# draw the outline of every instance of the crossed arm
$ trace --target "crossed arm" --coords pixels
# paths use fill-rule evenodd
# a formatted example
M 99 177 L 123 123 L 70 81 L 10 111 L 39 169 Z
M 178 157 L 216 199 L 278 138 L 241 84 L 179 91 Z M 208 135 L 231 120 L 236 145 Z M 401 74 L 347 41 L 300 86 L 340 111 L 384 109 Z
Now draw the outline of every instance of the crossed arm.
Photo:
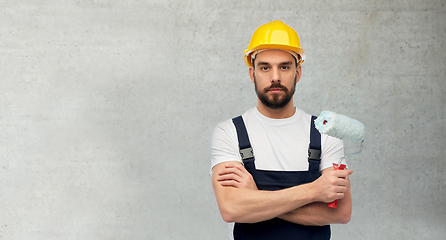
M 353 172 L 350 170 L 341 170 L 333 171 L 333 168 L 329 168 L 322 171 L 322 176 L 313 182 L 277 191 L 266 191 L 258 190 L 252 177 L 240 162 L 227 162 L 218 164 L 213 168 L 212 181 L 214 190 L 222 217 L 227 222 L 241 222 L 250 223 L 264 221 L 277 217 L 290 222 L 306 225 L 324 225 L 336 223 L 340 223 L 344 224 L 349 222 L 351 214 L 351 204 L 350 181 L 347 177 Z M 329 208 L 326 203 L 331 202 L 336 199 L 340 199 L 336 209 Z

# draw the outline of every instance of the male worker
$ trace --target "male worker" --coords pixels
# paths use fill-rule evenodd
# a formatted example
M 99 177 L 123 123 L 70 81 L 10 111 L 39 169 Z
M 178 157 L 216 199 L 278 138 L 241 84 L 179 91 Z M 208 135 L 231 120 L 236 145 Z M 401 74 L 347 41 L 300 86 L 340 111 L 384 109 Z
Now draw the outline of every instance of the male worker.
M 334 170 L 332 166 L 344 155 L 342 140 L 321 134 L 314 128 L 312 116 L 294 106 L 293 99 L 296 83 L 300 80 L 302 71 L 301 66 L 306 56 L 300 45 L 300 41 L 295 30 L 280 21 L 273 21 L 259 27 L 253 34 L 249 46 L 245 51 L 245 62 L 249 68 L 249 76 L 254 84 L 258 99 L 257 106 L 245 112 L 242 116 L 219 123 L 214 130 L 211 141 L 212 183 L 222 218 L 227 222 L 235 222 L 231 235 L 235 240 L 292 239 L 330 239 L 330 224 L 337 223 L 345 224 L 350 221 L 352 203 L 348 176 L 353 172 L 349 170 Z M 327 203 L 339 199 L 337 208 L 328 208 Z

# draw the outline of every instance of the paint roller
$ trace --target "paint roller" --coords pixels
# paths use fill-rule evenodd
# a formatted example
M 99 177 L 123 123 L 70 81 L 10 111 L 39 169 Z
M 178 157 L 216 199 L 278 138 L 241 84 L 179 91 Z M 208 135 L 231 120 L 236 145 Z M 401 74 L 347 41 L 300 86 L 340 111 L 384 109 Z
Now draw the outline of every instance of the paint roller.
M 344 115 L 339 114 L 329 111 L 322 111 L 321 113 L 315 121 L 315 126 L 318 131 L 322 134 L 326 134 L 330 136 L 344 140 L 355 142 L 361 142 L 360 149 L 356 152 L 340 158 L 338 163 L 333 163 L 334 169 L 337 170 L 345 170 L 346 165 L 341 162 L 351 156 L 358 154 L 362 152 L 365 135 L 365 126 L 360 122 L 354 119 L 348 117 Z M 337 208 L 338 199 L 328 204 L 329 207 L 333 208 Z

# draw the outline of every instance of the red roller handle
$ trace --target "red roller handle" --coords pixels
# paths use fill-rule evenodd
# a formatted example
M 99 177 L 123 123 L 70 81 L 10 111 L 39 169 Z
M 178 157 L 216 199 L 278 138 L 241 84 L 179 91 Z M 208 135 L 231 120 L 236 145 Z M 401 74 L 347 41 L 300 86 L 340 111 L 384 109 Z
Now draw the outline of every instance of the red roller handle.
M 342 164 L 338 166 L 338 164 L 334 163 L 333 164 L 334 170 L 344 170 L 346 166 L 345 164 Z M 337 208 L 338 203 L 338 199 L 334 200 L 333 202 L 329 203 L 328 202 L 328 207 L 333 208 Z

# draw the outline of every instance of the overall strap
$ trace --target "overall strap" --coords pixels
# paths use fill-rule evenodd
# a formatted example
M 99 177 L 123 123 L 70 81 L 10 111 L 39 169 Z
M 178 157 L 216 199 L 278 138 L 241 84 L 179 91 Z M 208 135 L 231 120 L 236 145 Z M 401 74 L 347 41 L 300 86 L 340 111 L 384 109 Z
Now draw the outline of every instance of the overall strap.
M 240 155 L 241 155 L 243 162 L 247 159 L 249 159 L 254 158 L 253 151 L 253 150 L 250 143 L 248 135 L 242 116 L 238 116 L 238 117 L 232 119 L 233 122 L 235 126 L 238 138 Z
M 314 121 L 315 121 L 317 117 L 312 115 L 311 122 L 310 134 L 309 155 L 308 159 L 309 163 L 309 171 L 319 171 L 320 160 L 321 152 L 321 135 L 319 131 L 315 128 L 315 124 Z

